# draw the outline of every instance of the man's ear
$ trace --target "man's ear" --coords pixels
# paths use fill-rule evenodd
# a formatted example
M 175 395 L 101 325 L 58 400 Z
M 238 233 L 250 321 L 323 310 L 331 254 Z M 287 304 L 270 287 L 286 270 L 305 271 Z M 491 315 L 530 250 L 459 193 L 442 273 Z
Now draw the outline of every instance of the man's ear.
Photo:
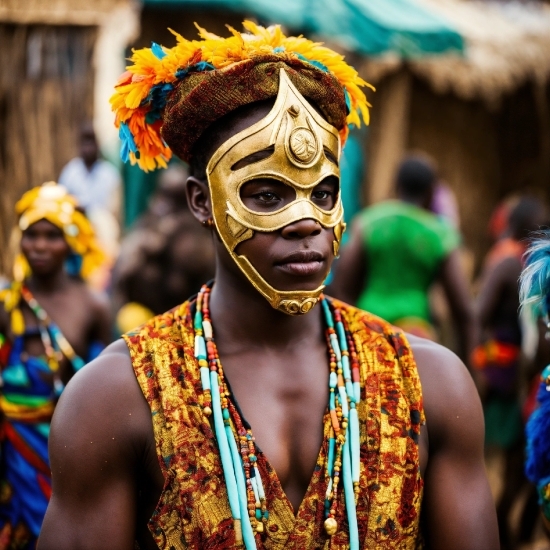
M 212 218 L 212 209 L 209 188 L 207 182 L 204 181 L 193 176 L 187 178 L 186 187 L 186 195 L 189 208 L 197 220 L 199 220 L 203 225 L 207 224 L 208 220 Z

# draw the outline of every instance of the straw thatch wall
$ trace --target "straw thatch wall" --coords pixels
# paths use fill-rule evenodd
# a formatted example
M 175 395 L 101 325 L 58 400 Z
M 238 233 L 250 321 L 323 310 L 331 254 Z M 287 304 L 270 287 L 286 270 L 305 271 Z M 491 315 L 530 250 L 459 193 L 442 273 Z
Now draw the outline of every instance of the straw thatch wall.
M 433 88 L 440 93 L 451 92 L 465 99 L 482 98 L 489 102 L 498 103 L 503 96 L 512 92 L 528 80 L 546 82 L 550 76 L 550 6 L 537 2 L 526 2 L 511 0 L 505 2 L 470 0 L 418 0 L 432 11 L 445 17 L 460 33 L 466 40 L 466 53 L 464 57 L 447 56 L 419 61 L 411 64 L 412 70 L 430 82 Z
M 3 252 L 0 256 L 0 273 L 6 274 L 9 269 L 10 255 L 6 253 L 11 232 L 14 222 L 13 208 L 16 201 L 25 190 L 49 180 L 56 179 L 63 165 L 77 154 L 77 132 L 82 122 L 92 117 L 93 97 L 93 80 L 92 57 L 96 31 L 95 27 L 28 25 L 0 23 L 0 141 L 0 245 Z
M 128 3 L 126 0 L 0 0 L 0 21 L 21 24 L 31 24 L 35 23 L 61 25 L 96 25 L 101 24 L 107 14 L 118 4 Z
M 431 11 L 443 17 L 463 36 L 465 43 L 464 55 L 451 54 L 415 59 L 401 59 L 390 53 L 375 59 L 365 59 L 361 67 L 361 72 L 369 81 L 377 83 L 388 75 L 399 71 L 406 67 L 409 71 L 425 80 L 438 94 L 451 93 L 465 100 L 481 99 L 492 108 L 498 108 L 500 101 L 527 81 L 546 82 L 550 76 L 550 6 L 537 2 L 524 2 L 513 0 L 504 2 L 465 0 L 417 0 Z

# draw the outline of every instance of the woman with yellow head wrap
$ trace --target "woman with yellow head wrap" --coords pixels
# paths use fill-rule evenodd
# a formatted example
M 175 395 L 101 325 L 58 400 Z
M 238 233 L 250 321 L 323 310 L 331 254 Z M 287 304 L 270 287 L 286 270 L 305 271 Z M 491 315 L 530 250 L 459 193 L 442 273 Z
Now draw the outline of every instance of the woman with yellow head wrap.
M 1 450 L 4 466 L 0 478 L 3 489 L 0 494 L 0 548 L 34 548 L 51 492 L 51 477 L 47 449 L 49 425 L 57 399 L 70 377 L 101 349 L 109 340 L 108 309 L 88 288 L 84 282 L 103 261 L 103 254 L 97 245 L 90 222 L 78 208 L 77 202 L 62 186 L 50 182 L 26 192 L 15 206 L 19 218 L 18 227 L 21 232 L 20 249 L 14 267 L 14 282 L 0 293 L 0 366 L 2 370 L 2 386 L 0 396 L 0 409 L 3 415 Z

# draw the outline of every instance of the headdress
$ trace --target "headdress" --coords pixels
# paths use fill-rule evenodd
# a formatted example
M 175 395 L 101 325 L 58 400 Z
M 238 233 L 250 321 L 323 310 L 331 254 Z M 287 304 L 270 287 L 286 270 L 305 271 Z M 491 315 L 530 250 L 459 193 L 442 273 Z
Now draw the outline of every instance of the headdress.
M 132 63 L 118 81 L 111 103 L 116 115 L 116 122 L 123 144 L 121 155 L 124 161 L 137 162 L 143 170 L 165 167 L 173 152 L 185 161 L 190 160 L 192 146 L 210 124 L 229 112 L 243 105 L 277 96 L 280 67 L 284 67 L 293 83 L 304 96 L 317 104 L 331 124 L 337 128 L 344 144 L 350 124 L 360 125 L 362 118 L 367 124 L 369 119 L 368 103 L 361 87 L 370 85 L 358 76 L 358 72 L 346 63 L 343 56 L 317 42 L 313 42 L 303 37 L 286 37 L 278 25 L 266 28 L 245 20 L 243 24 L 248 33 L 241 33 L 230 27 L 232 35 L 228 38 L 219 37 L 197 26 L 202 40 L 188 40 L 174 31 L 178 45 L 169 49 L 154 43 L 152 47 L 135 50 L 131 58 Z
M 521 276 L 520 283 L 520 301 L 522 305 L 532 304 L 538 308 L 543 317 L 550 313 L 550 231 L 547 230 L 532 242 L 525 255 L 525 268 Z
M 334 231 L 334 252 L 336 256 L 344 227 L 340 194 L 331 211 L 323 211 L 310 199 L 312 189 L 325 178 L 339 175 L 338 160 L 351 123 L 360 125 L 361 117 L 368 123 L 368 104 L 361 87 L 367 85 L 338 53 L 302 37 L 286 37 L 278 26 L 264 28 L 247 21 L 243 24 L 249 33 L 242 34 L 230 28 L 232 36 L 224 39 L 199 28 L 202 41 L 189 41 L 176 34 L 178 44 L 170 50 L 153 43 L 153 48 L 134 51 L 131 65 L 116 86 L 117 91 L 111 99 L 123 144 L 122 158 L 138 164 L 146 170 L 166 165 L 172 151 L 185 161 L 192 161 L 193 147 L 204 131 L 219 118 L 244 105 L 276 97 L 275 104 L 266 117 L 224 142 L 212 156 L 206 169 L 212 199 L 214 224 L 227 250 L 254 287 L 276 308 L 288 314 L 306 313 L 318 301 L 323 286 L 313 291 L 280 291 L 270 286 L 245 256 L 236 254 L 237 245 L 253 236 L 255 231 L 272 232 L 299 220 L 309 218 Z M 239 191 L 244 182 L 263 177 L 279 180 L 295 190 L 296 200 L 277 212 L 260 213 L 249 210 L 240 199 Z M 263 160 L 239 169 L 234 168 L 237 161 L 269 147 L 274 153 Z M 312 105 L 320 109 L 322 117 Z
M 91 273 L 102 264 L 105 258 L 96 241 L 94 231 L 91 224 L 84 214 L 78 210 L 78 201 L 68 193 L 65 187 L 54 182 L 47 182 L 26 192 L 16 204 L 15 210 L 19 217 L 18 225 L 20 230 L 24 231 L 33 224 L 43 219 L 47 220 L 63 231 L 63 235 L 72 252 L 72 268 L 75 273 L 87 279 Z M 23 255 L 19 254 L 16 259 L 14 267 L 15 279 L 21 281 L 30 273 L 30 268 Z
M 550 364 L 541 372 L 541 382 L 537 396 L 538 406 L 531 415 L 526 425 L 526 455 L 525 470 L 527 478 L 537 486 L 539 501 L 548 526 L 550 522 L 550 440 L 548 436 L 550 432 Z M 520 280 L 520 300 L 522 307 L 533 306 L 535 312 L 542 317 L 547 329 L 546 339 L 550 333 L 550 232 L 546 231 L 532 242 L 525 256 L 525 267 Z

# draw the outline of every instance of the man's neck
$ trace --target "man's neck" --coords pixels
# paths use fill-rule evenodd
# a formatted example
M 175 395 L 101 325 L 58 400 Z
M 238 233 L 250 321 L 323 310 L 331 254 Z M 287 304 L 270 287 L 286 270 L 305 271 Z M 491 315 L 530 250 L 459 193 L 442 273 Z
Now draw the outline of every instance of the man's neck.
M 429 203 L 425 200 L 414 198 L 404 196 L 400 196 L 399 199 L 403 203 L 411 205 L 421 209 L 428 210 L 430 210 L 429 205 Z
M 86 159 L 82 158 L 84 164 L 88 172 L 91 172 L 98 159 L 97 158 L 93 159 Z
M 322 341 L 324 332 L 321 306 L 317 306 L 310 312 L 304 315 L 290 316 L 274 309 L 262 295 L 247 281 L 235 276 L 222 276 L 218 274 L 211 294 L 210 305 L 211 317 L 217 342 L 222 342 L 225 349 L 230 352 L 246 346 L 273 348 L 285 348 L 310 341 Z
M 33 273 L 27 280 L 27 287 L 34 293 L 52 293 L 60 290 L 67 286 L 70 281 L 69 277 L 63 268 L 58 271 L 51 274 L 38 276 Z

